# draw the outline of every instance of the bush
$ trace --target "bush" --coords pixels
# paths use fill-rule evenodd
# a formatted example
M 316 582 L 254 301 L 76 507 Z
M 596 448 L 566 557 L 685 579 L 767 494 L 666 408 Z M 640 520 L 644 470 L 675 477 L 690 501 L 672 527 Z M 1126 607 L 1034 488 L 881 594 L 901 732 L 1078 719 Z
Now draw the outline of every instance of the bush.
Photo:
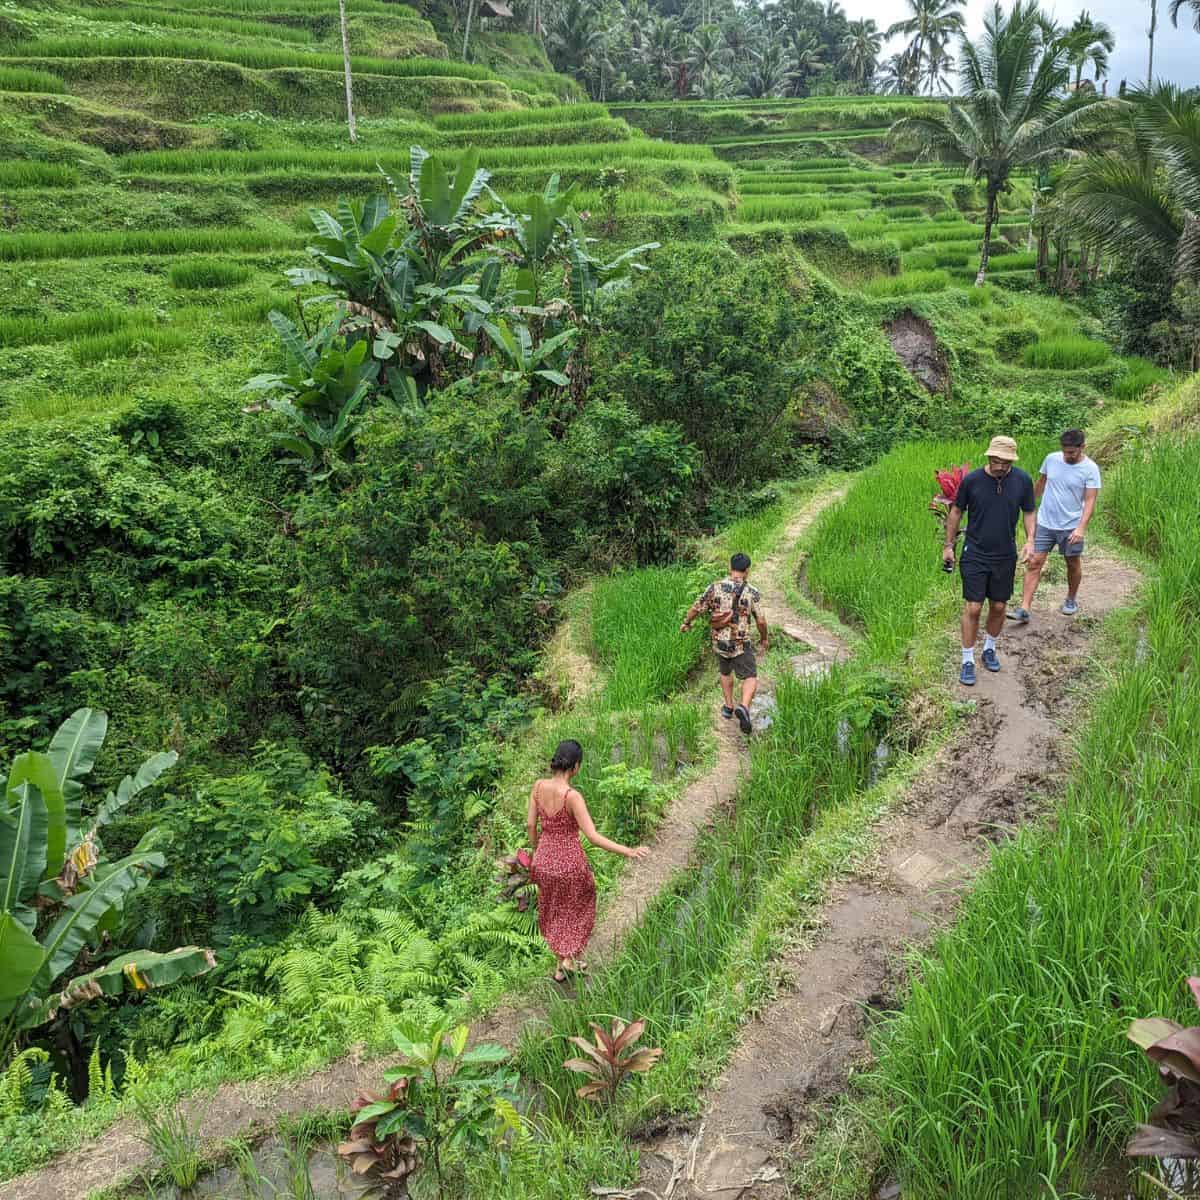
M 614 301 L 607 315 L 609 331 L 596 341 L 593 358 L 594 395 L 623 399 L 644 421 L 675 423 L 700 453 L 701 480 L 706 489 L 752 484 L 808 466 L 806 446 L 817 440 L 833 450 L 829 432 L 805 410 L 809 382 L 819 377 L 838 408 L 837 396 L 845 397 L 863 428 L 857 436 L 886 438 L 907 419 L 905 404 L 914 387 L 872 319 L 819 276 L 811 276 L 803 261 L 788 248 L 745 256 L 722 244 L 672 248 L 655 257 L 655 270 Z M 841 451 L 850 457 L 864 452 L 860 442 L 852 449 L 840 441 Z

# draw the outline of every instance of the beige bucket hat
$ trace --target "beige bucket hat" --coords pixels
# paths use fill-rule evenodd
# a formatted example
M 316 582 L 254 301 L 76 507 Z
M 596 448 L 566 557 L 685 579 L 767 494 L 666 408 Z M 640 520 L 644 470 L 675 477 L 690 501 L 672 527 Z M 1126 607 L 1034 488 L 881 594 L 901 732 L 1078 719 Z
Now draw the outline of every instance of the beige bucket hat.
M 986 457 L 994 457 L 1014 461 L 1018 460 L 1017 444 L 1014 439 L 1004 436 L 994 436 L 991 440 L 986 451 Z

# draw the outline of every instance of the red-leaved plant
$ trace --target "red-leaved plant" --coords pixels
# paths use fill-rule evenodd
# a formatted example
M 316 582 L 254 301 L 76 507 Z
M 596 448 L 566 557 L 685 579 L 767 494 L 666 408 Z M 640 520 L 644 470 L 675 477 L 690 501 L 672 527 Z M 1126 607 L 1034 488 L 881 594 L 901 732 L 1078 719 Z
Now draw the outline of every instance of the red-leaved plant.
M 358 1093 L 349 1108 L 356 1117 L 348 1140 L 338 1146 L 338 1154 L 349 1163 L 355 1176 L 368 1182 L 372 1191 L 388 1200 L 397 1200 L 408 1195 L 408 1177 L 419 1167 L 420 1161 L 416 1140 L 409 1133 L 404 1120 L 404 1111 L 408 1106 L 409 1078 L 400 1078 L 391 1084 L 383 1096 L 365 1090 Z
M 585 1099 L 612 1101 L 620 1084 L 630 1073 L 646 1073 L 657 1063 L 663 1052 L 660 1048 L 643 1048 L 629 1053 L 625 1053 L 641 1036 L 646 1027 L 646 1021 L 640 1018 L 627 1025 L 618 1018 L 614 1018 L 607 1032 L 594 1022 L 589 1023 L 594 1033 L 594 1043 L 582 1037 L 570 1037 L 570 1042 L 586 1053 L 589 1059 L 572 1058 L 565 1061 L 563 1065 L 566 1069 L 590 1076 L 592 1081 L 578 1088 L 577 1095 Z
M 500 865 L 499 879 L 502 900 L 515 900 L 518 911 L 523 912 L 536 904 L 536 888 L 532 878 L 532 855 L 527 849 L 521 849 L 503 859 Z
M 1185 1159 L 1200 1158 L 1200 1026 L 1185 1027 L 1169 1019 L 1155 1017 L 1133 1020 L 1126 1034 L 1158 1065 L 1160 1075 L 1168 1088 L 1167 1094 L 1151 1111 L 1147 1124 L 1140 1124 L 1124 1150 L 1128 1156 Z M 1187 984 L 1196 1003 L 1200 1008 L 1200 977 L 1188 977 Z
M 944 529 L 947 522 L 950 508 L 953 504 L 963 480 L 971 468 L 968 462 L 959 466 L 944 470 L 934 470 L 935 478 L 939 487 L 939 493 L 932 498 L 928 506 Z

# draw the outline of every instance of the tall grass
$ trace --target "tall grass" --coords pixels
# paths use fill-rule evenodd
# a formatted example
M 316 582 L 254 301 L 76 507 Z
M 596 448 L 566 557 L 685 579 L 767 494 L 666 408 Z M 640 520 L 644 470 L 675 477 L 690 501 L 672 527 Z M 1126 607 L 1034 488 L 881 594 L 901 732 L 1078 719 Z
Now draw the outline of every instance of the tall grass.
M 1113 398 L 1125 402 L 1134 402 L 1140 400 L 1146 392 L 1172 378 L 1171 373 L 1143 358 L 1135 357 L 1125 360 L 1124 369 L 1112 388 Z
M 0 92 L 19 92 L 61 94 L 66 92 L 65 84 L 59 77 L 49 72 L 19 67 L 0 66 Z
M 77 185 L 79 181 L 78 173 L 74 167 L 64 164 L 16 159 L 0 163 L 0 187 L 18 188 L 35 187 L 69 188 Z
M 91 58 L 99 56 L 125 58 L 164 58 L 232 63 L 253 69 L 301 68 L 339 72 L 343 70 L 342 55 L 322 52 L 307 52 L 262 44 L 245 46 L 196 38 L 125 35 L 99 39 L 80 37 L 49 37 L 19 43 L 17 49 L 24 58 Z M 495 80 L 500 77 L 489 68 L 457 61 L 420 57 L 388 59 L 353 56 L 352 68 L 362 74 L 402 77 L 439 76 L 477 80 Z
M 490 113 L 448 114 L 435 117 L 434 124 L 440 130 L 460 132 L 471 131 L 495 131 L 535 124 L 578 124 L 597 119 L 607 119 L 610 113 L 605 105 L 593 103 L 581 103 L 568 105 L 557 105 L 539 109 L 523 109 Z
M 1026 347 L 1023 354 L 1024 365 L 1031 368 L 1065 370 L 1078 369 L 1097 366 L 1108 361 L 1111 356 L 1111 350 L 1105 343 L 1077 334 L 1064 334 L 1047 338 L 1042 338 Z
M 159 26 L 163 28 L 190 30 L 199 33 L 228 33 L 251 38 L 298 43 L 311 43 L 314 37 L 311 30 L 278 23 L 254 22 L 212 15 L 207 12 L 187 11 L 179 12 L 161 8 L 132 5 L 86 8 L 87 18 L 97 21 Z
M 919 293 L 928 293 L 942 291 L 949 285 L 949 277 L 943 270 L 907 270 L 896 276 L 879 276 L 865 281 L 862 285 L 862 292 L 873 297 L 887 297 Z
M 682 873 L 651 905 L 640 924 L 628 934 L 616 959 L 573 1000 L 558 999 L 549 1012 L 550 1037 L 541 1028 L 522 1042 L 522 1074 L 542 1084 L 549 1111 L 562 1118 L 586 1113 L 562 1069 L 564 1037 L 584 1030 L 597 1013 L 648 1018 L 647 1045 L 670 1045 L 682 1038 L 711 1033 L 707 1000 L 716 979 L 725 977 L 771 878 L 820 813 L 852 795 L 864 779 L 870 750 L 864 735 L 852 734 L 847 744 L 841 720 L 847 706 L 845 680 L 841 671 L 827 679 L 809 683 L 786 676 L 779 681 L 775 724 L 751 746 L 751 784 L 739 796 L 735 814 L 702 836 L 697 853 L 698 869 Z M 663 1103 L 655 1077 L 644 1082 L 631 1104 Z M 672 1065 L 683 1085 L 694 1093 L 696 1064 L 683 1061 Z M 743 981 L 749 994 L 765 990 L 765 975 Z M 677 1104 L 684 1098 L 677 1094 L 666 1099 Z M 704 1050 L 713 1053 L 710 1035 Z
M 823 199 L 799 197 L 750 195 L 744 198 L 738 209 L 738 219 L 746 221 L 760 221 L 783 220 L 806 221 L 819 219 L 826 210 L 827 202 Z
M 807 568 L 807 584 L 815 596 L 865 633 L 867 657 L 892 661 L 912 638 L 921 614 L 930 603 L 955 608 L 961 595 L 957 577 L 941 572 L 941 531 L 927 505 L 935 493 L 934 470 L 967 462 L 973 467 L 983 466 L 986 435 L 975 441 L 926 442 L 907 444 L 891 451 L 856 478 L 843 503 L 823 513 L 813 534 Z M 1023 439 L 1019 449 L 1025 465 L 1036 464 L 1051 445 Z
M 676 566 L 619 573 L 597 582 L 592 595 L 591 634 L 594 651 L 609 673 L 605 694 L 606 704 L 615 709 L 634 710 L 649 702 L 660 700 L 681 686 L 698 658 L 697 635 L 685 636 L 679 633 L 679 623 L 699 587 L 695 573 Z
M 252 272 L 248 266 L 230 260 L 201 258 L 182 261 L 171 266 L 167 277 L 173 287 L 184 289 L 204 289 L 236 286 L 249 278 Z
M 407 148 L 398 147 L 387 152 L 354 150 L 337 151 L 290 149 L 243 151 L 198 149 L 141 152 L 123 156 L 122 165 L 130 171 L 166 175 L 204 173 L 244 175 L 277 170 L 373 171 L 377 163 L 395 171 L 406 172 L 409 160 Z M 598 144 L 502 147 L 484 149 L 481 155 L 482 164 L 490 168 L 537 168 L 564 171 L 578 165 L 605 165 L 652 160 L 666 163 L 704 161 L 712 157 L 708 148 L 631 139 L 614 145 Z M 452 166 L 463 152 L 442 150 L 438 156 Z
M 1196 864 L 1200 859 L 1200 749 L 1200 672 L 1195 671 L 1195 647 L 1200 634 L 1200 529 L 1195 518 L 1195 470 L 1200 438 L 1163 438 L 1124 460 L 1108 479 L 1106 510 L 1117 531 L 1160 562 L 1145 601 L 1139 647 L 1128 651 L 1082 733 L 1068 788 L 1050 823 L 997 851 L 954 925 L 918 962 L 919 974 L 900 1015 L 879 1039 L 876 1084 L 892 1110 L 883 1132 L 906 1196 L 994 1200 L 1085 1187 L 1085 1158 L 1097 1150 L 1115 1152 L 1160 1093 L 1154 1069 L 1124 1035 L 1131 1018 L 1155 1014 L 1194 1024 L 1195 1009 L 1182 980 L 1197 969 L 1195 932 L 1200 925 Z
M 213 229 L 197 228 L 144 231 L 112 231 L 69 233 L 38 233 L 10 235 L 0 240 L 0 261 L 25 261 L 42 259 L 147 254 L 172 254 L 198 251 L 256 250 L 293 247 L 303 244 L 304 236 L 297 232 L 249 229 Z

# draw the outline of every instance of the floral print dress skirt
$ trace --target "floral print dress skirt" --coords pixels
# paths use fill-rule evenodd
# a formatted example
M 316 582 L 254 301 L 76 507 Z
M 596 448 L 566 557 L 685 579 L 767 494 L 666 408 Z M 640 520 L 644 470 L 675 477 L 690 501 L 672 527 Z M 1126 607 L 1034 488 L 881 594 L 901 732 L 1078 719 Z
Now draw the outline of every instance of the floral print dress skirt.
M 537 809 L 540 826 L 538 845 L 533 858 L 531 874 L 538 889 L 538 918 L 540 931 L 554 954 L 560 959 L 576 957 L 585 947 L 594 926 L 596 906 L 595 880 L 580 842 L 578 827 L 570 807 L 565 804 L 559 811 L 549 814 Z

